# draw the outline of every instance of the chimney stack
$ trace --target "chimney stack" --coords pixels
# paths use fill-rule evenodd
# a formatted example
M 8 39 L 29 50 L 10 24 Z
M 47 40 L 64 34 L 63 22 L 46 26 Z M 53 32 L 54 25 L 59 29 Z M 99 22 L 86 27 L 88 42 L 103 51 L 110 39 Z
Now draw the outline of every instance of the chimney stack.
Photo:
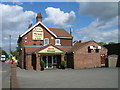
M 72 37 L 73 30 L 72 32 L 72 28 L 70 28 L 70 34 Z
M 77 41 L 80 43 L 82 43 L 82 40 Z
M 42 23 L 42 14 L 41 13 L 37 13 L 36 22 L 41 21 Z
M 29 24 L 28 29 L 33 26 L 32 25 L 32 24 Z

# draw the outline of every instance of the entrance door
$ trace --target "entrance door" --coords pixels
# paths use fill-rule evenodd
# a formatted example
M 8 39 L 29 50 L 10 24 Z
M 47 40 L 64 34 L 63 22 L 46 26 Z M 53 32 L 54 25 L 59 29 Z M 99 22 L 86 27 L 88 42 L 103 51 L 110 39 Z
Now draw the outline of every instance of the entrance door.
M 43 60 L 45 64 L 44 68 L 48 67 L 47 66 L 47 62 L 46 64 L 47 61 L 46 56 L 42 56 L 42 60 Z
M 42 56 L 42 60 L 44 61 L 45 65 L 44 69 L 45 67 L 47 69 L 48 68 L 52 68 L 53 66 L 53 56 Z
M 101 65 L 104 66 L 105 66 L 105 61 L 106 57 L 105 59 L 105 54 L 101 54 Z
M 52 68 L 53 62 L 52 64 L 53 59 L 52 61 L 52 56 L 48 56 L 48 68 Z

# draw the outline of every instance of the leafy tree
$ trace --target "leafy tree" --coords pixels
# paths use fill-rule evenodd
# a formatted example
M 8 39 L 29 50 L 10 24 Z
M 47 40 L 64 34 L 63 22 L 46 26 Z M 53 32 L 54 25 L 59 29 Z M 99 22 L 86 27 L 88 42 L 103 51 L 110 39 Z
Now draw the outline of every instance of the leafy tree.
M 98 42 L 101 46 L 106 45 L 113 44 L 117 44 L 115 42 L 111 42 L 107 43 L 103 42 Z
M 108 45 L 106 43 L 102 42 L 98 42 L 101 46 L 106 45 Z
M 11 51 L 11 54 L 16 57 L 17 60 L 21 59 L 20 58 L 20 47 L 16 47 L 16 50 L 15 51 Z
M 9 56 L 6 52 L 7 51 L 4 51 L 1 47 L 0 50 L 0 56 L 3 55 L 5 55 L 7 59 Z
M 110 42 L 107 44 L 117 44 L 114 42 Z

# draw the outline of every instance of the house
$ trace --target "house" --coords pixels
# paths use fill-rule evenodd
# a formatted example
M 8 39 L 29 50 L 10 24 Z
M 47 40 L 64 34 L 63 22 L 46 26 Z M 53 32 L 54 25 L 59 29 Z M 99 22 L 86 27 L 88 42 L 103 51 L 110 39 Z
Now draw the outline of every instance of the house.
M 55 66 L 59 68 L 61 60 L 64 60 L 65 54 L 72 46 L 73 39 L 72 35 L 69 34 L 66 30 L 59 28 L 49 28 L 42 23 L 42 17 L 41 13 L 38 13 L 36 19 L 36 24 L 32 26 L 32 24 L 30 24 L 27 31 L 20 35 L 18 41 L 19 45 L 21 48 L 21 53 L 20 55 L 21 59 L 19 63 L 21 68 L 23 69 L 32 70 L 32 69 L 39 70 L 40 68 L 40 60 L 43 60 L 45 63 L 45 68 L 53 68 Z
M 97 43 L 94 41 L 90 41 L 86 42 L 83 43 L 81 42 L 76 42 L 72 48 L 68 51 L 66 55 L 67 55 L 67 66 L 70 68 L 78 69 L 83 68 L 89 68 L 98 67 L 105 66 L 107 55 L 107 49 L 105 47 L 101 46 Z
M 76 69 L 83 68 L 100 67 L 104 65 L 105 65 L 105 60 L 107 56 L 107 50 L 105 47 L 101 46 L 97 43 L 94 41 L 90 41 L 82 43 L 81 41 L 77 42 L 73 42 L 73 36 L 70 34 L 65 30 L 61 28 L 49 28 L 45 25 L 44 25 L 42 21 L 42 17 L 41 13 L 38 13 L 36 19 L 36 24 L 32 26 L 32 24 L 29 25 L 28 30 L 19 36 L 18 42 L 19 46 L 21 49 L 20 55 L 21 59 L 20 58 L 19 64 L 22 69 L 31 70 L 40 70 L 40 60 L 43 60 L 45 63 L 45 69 L 60 68 L 61 59 L 62 60 L 66 60 L 67 62 L 67 67 Z

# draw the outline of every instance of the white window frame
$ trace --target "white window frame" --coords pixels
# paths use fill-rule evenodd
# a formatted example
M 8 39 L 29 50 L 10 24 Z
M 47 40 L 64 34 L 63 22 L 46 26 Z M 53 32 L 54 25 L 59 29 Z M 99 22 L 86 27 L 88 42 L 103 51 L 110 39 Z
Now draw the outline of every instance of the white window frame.
M 44 45 L 48 45 L 49 43 L 49 38 L 44 38 Z M 48 44 L 45 44 L 45 39 L 48 39 Z
M 62 45 L 60 43 L 60 39 L 55 39 L 55 45 L 60 45 Z M 59 40 L 59 44 L 57 42 L 57 40 Z

